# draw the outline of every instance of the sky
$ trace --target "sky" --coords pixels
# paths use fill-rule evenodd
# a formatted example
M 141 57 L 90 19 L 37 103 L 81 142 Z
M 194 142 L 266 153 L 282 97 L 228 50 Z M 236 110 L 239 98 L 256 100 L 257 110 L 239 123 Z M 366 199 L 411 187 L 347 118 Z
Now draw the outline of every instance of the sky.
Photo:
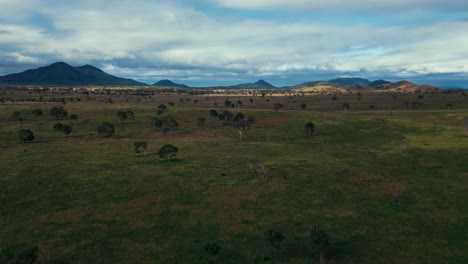
M 340 77 L 363 77 L 371 80 L 384 79 L 392 81 L 407 80 L 422 84 L 468 87 L 468 5 L 465 0 L 220 0 L 112 0 L 76 0 L 72 1 L 52 0 L 0 0 L 0 76 L 63 61 L 73 66 L 88 64 L 98 67 L 111 74 L 152 84 L 162 78 L 194 86 L 227 85 L 252 82 L 262 79 L 278 86 L 299 84 L 306 81 L 325 80 Z

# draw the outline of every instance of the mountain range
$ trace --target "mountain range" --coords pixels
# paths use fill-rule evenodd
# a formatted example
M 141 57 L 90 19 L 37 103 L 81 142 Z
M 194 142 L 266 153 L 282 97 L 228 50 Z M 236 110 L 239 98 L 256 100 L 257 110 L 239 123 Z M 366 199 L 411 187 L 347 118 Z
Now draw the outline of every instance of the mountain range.
M 92 85 L 101 86 L 148 86 L 150 85 L 130 79 L 122 78 L 111 75 L 91 65 L 87 65 L 76 67 L 71 66 L 63 62 L 58 62 L 47 66 L 24 71 L 24 72 L 0 76 L 0 84 L 31 85 L 54 85 L 73 86 L 77 85 L 88 86 Z M 312 81 L 293 86 L 279 88 L 287 88 L 298 92 L 313 91 L 333 91 L 356 90 L 376 90 L 403 91 L 413 91 L 420 90 L 435 91 L 440 89 L 429 85 L 417 85 L 410 82 L 404 81 L 392 83 L 384 80 L 369 81 L 368 79 L 358 78 L 338 78 L 327 81 Z M 260 80 L 254 83 L 246 83 L 230 86 L 204 87 L 211 89 L 271 89 L 278 88 L 273 85 L 264 80 Z M 152 85 L 153 87 L 176 88 L 191 88 L 184 84 L 175 83 L 169 80 L 160 80 Z

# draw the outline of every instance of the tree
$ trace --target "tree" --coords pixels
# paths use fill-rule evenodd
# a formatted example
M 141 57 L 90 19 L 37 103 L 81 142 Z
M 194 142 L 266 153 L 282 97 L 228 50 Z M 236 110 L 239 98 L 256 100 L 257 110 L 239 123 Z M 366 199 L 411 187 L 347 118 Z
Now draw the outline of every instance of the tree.
M 135 116 L 133 111 L 130 110 L 126 112 L 128 119 L 133 120 L 135 120 Z
M 329 237 L 327 233 L 319 226 L 315 226 L 311 232 L 312 244 L 313 242 L 314 247 L 317 251 L 320 263 L 321 264 L 327 263 L 326 262 L 326 251 L 328 250 L 329 244 Z
M 213 258 L 218 254 L 220 250 L 220 246 L 217 243 L 210 241 L 205 244 L 204 249 L 208 254 L 209 256 L 209 262 L 212 263 L 213 263 Z
M 71 114 L 70 117 L 71 120 L 77 120 L 78 118 L 79 117 L 75 114 Z
M 232 103 L 230 100 L 226 99 L 224 102 L 224 106 L 227 107 L 231 107 Z
M 14 111 L 11 116 L 11 119 L 17 121 L 21 119 L 21 112 L 17 111 Z
M 64 125 L 61 123 L 55 123 L 53 127 L 54 130 L 57 131 L 62 131 L 62 129 Z
M 49 110 L 49 114 L 55 118 L 55 119 L 59 119 L 67 117 L 68 115 L 67 111 L 65 110 L 63 106 L 54 106 Z
M 279 103 L 275 103 L 273 107 L 276 112 L 277 112 L 283 108 L 285 106 L 283 104 Z
M 255 123 L 255 118 L 251 117 L 245 119 L 245 114 L 238 112 L 233 119 L 231 126 L 238 132 L 239 136 L 239 140 L 242 141 L 243 136 L 250 128 L 253 123 Z
M 265 237 L 275 249 L 279 249 L 283 240 L 285 238 L 280 232 L 273 229 L 269 229 L 264 232 Z
M 42 109 L 38 108 L 32 110 L 32 114 L 37 117 L 42 116 L 43 112 Z
M 158 116 L 163 114 L 167 109 L 167 106 L 163 104 L 160 104 L 158 107 L 158 109 L 157 114 Z
M 148 143 L 146 142 L 141 141 L 137 141 L 133 143 L 134 145 L 135 154 L 136 153 L 142 153 L 142 151 L 145 155 L 147 149 Z
M 307 105 L 304 103 L 302 103 L 301 106 L 302 109 L 306 109 Z
M 19 140 L 24 143 L 27 143 L 33 141 L 35 137 L 34 138 L 34 134 L 31 130 L 27 129 L 21 129 L 17 131 L 17 135 Z
M 202 117 L 198 117 L 197 120 L 197 125 L 199 128 L 203 128 L 205 126 L 206 118 Z
M 164 135 L 168 132 L 171 131 L 177 130 L 179 126 L 178 122 L 173 118 L 169 117 L 162 117 L 158 116 L 154 118 L 154 122 L 155 128 L 162 130 Z
M 32 248 L 24 251 L 19 254 L 15 263 L 20 264 L 36 264 L 38 263 L 39 255 L 39 248 L 36 246 Z
M 312 136 L 315 130 L 314 125 L 312 122 L 308 122 L 307 124 L 306 122 L 305 129 L 308 136 Z
M 118 117 L 120 121 L 125 121 L 128 117 L 126 112 L 122 111 L 118 111 L 117 114 Z
M 73 130 L 71 126 L 67 125 L 63 125 L 61 131 L 65 134 L 63 135 L 67 136 L 72 133 Z
M 173 145 L 169 144 L 165 144 L 167 145 L 162 146 L 158 152 L 160 158 L 165 158 L 169 160 L 177 156 L 178 148 Z
M 346 111 L 347 111 L 351 108 L 350 107 L 349 103 L 346 103 L 346 102 L 342 104 L 343 109 Z
M 231 122 L 232 118 L 233 120 L 234 114 L 228 111 L 223 111 L 221 115 L 224 118 L 223 121 L 227 123 Z M 220 115 L 218 115 L 218 119 L 219 117 Z
M 97 130 L 98 134 L 104 137 L 109 137 L 115 134 L 115 130 L 113 125 L 107 122 L 103 122 L 97 126 Z
M 210 111 L 210 117 L 217 117 L 218 116 L 218 112 L 216 110 L 212 109 Z

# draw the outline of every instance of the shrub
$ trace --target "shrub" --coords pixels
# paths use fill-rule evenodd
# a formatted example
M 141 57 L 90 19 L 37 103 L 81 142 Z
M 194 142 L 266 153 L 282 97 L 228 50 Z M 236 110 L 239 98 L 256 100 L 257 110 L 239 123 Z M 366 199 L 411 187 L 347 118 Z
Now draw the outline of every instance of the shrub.
M 77 120 L 78 118 L 79 117 L 75 114 L 71 114 L 70 117 L 71 120 Z
M 61 123 L 55 123 L 53 127 L 54 130 L 57 131 L 62 131 L 64 125 Z
M 107 122 L 103 122 L 97 126 L 97 131 L 100 135 L 105 137 L 109 137 L 115 134 L 115 130 L 113 125 Z
M 32 114 L 37 117 L 42 115 L 43 113 L 42 109 L 38 108 L 32 110 Z
M 61 106 L 54 106 L 49 110 L 49 114 L 55 118 L 55 119 L 59 119 L 67 117 L 68 115 L 67 111 Z
M 19 140 L 24 143 L 30 142 L 34 140 L 34 134 L 31 130 L 27 129 L 21 129 L 17 131 L 17 135 Z
M 178 148 L 173 145 L 169 144 L 165 144 L 167 145 L 162 146 L 158 152 L 160 158 L 165 158 L 170 160 L 171 159 L 177 156 Z

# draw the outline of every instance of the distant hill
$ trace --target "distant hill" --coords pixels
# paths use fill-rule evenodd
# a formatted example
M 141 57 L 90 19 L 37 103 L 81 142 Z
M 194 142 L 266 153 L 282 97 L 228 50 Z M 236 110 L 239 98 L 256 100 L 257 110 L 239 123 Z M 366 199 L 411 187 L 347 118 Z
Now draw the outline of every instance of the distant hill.
M 255 85 L 267 88 L 276 88 L 275 86 L 267 82 L 262 79 L 263 80 L 260 80 L 254 83 Z
M 391 82 L 387 81 L 380 79 L 382 80 L 377 80 L 370 83 L 368 85 L 372 87 L 383 86 L 381 85 L 391 84 Z
M 263 80 L 260 80 L 254 83 L 247 83 L 230 86 L 217 87 L 215 88 L 224 89 L 272 89 L 276 88 L 275 86 Z
M 367 85 L 371 82 L 369 80 L 361 78 L 336 78 L 338 79 L 333 79 L 328 81 L 328 83 L 334 84 L 349 85 Z
M 112 86 L 141 86 L 146 84 L 135 81 L 131 79 L 120 78 L 106 73 L 103 71 L 91 65 L 87 65 L 76 67 L 71 66 L 63 62 L 57 62 L 48 66 L 27 70 L 23 72 L 0 77 L 0 83 L 7 84 L 23 84 L 46 85 L 89 85 Z
M 168 87 L 185 88 L 189 88 L 189 86 L 182 84 L 178 84 L 173 82 L 169 80 L 160 80 L 152 85 L 152 86 L 163 87 Z

